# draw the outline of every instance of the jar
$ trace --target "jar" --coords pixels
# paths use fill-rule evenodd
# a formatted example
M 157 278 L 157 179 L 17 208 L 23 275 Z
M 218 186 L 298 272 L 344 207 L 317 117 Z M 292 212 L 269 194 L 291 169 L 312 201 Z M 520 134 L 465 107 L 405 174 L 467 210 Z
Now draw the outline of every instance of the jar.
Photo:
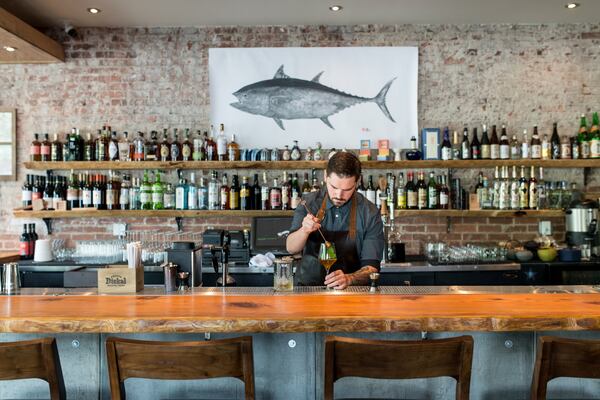
M 278 258 L 274 260 L 274 287 L 273 285 L 275 291 L 293 291 L 293 268 L 294 262 L 293 257 L 289 256 L 288 257 Z

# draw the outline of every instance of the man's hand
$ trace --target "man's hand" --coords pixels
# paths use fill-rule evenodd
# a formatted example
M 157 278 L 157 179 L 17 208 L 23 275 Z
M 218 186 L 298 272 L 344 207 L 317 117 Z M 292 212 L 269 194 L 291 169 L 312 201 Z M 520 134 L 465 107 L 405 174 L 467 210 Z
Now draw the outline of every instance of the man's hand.
M 341 290 L 347 287 L 352 284 L 352 278 L 350 274 L 345 274 L 340 270 L 336 270 L 325 276 L 325 284 L 327 287 Z
M 301 228 L 303 232 L 307 235 L 309 235 L 313 232 L 317 230 L 321 227 L 319 219 L 314 216 L 310 214 L 307 214 L 303 219 Z

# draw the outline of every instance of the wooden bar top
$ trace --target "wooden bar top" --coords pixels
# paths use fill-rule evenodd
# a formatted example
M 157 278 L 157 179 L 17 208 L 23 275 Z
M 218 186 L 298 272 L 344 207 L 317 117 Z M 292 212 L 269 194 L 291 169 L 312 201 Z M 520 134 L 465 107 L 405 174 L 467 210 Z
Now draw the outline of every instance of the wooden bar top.
M 373 294 L 347 295 L 343 292 L 283 295 L 228 294 L 209 292 L 198 292 L 180 295 L 149 293 L 126 295 L 98 295 L 93 292 L 67 295 L 29 294 L 25 290 L 20 295 L 0 296 L 0 332 L 39 332 L 50 333 L 73 332 L 100 332 L 104 333 L 127 332 L 379 332 L 406 331 L 523 331 L 546 330 L 600 330 L 600 294 L 452 294 L 430 295 L 393 295 Z
M 19 253 L 15 251 L 0 251 L 0 263 L 4 263 L 15 262 L 19 261 L 20 259 Z

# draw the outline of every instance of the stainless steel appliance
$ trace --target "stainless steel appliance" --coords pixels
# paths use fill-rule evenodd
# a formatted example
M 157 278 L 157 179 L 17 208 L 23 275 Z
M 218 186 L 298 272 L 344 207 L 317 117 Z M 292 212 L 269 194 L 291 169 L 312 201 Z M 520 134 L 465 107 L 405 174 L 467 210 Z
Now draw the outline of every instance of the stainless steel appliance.
M 178 272 L 188 272 L 191 277 L 191 283 L 194 288 L 202 285 L 202 275 L 201 271 L 202 255 L 202 247 L 195 247 L 194 242 L 177 241 L 172 243 L 172 248 L 167 249 L 167 253 L 168 261 L 179 266 Z
M 566 241 L 569 246 L 581 246 L 583 250 L 588 251 L 598 243 L 597 237 L 598 233 L 597 225 L 598 219 L 598 203 L 592 200 L 577 200 L 572 202 L 566 212 Z

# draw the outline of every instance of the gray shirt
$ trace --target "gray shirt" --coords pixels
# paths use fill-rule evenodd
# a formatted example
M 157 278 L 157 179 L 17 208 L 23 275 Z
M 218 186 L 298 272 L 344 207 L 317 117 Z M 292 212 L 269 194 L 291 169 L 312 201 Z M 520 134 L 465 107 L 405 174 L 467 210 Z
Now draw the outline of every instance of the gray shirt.
M 356 195 L 357 207 L 356 230 L 356 244 L 357 250 L 360 260 L 360 268 L 369 265 L 379 269 L 383 254 L 384 244 L 383 227 L 380 212 L 374 204 L 370 202 L 358 192 Z M 321 224 L 323 230 L 330 231 L 349 231 L 349 226 L 351 205 L 352 199 L 340 207 L 336 207 L 329 199 L 327 199 L 325 216 Z M 303 196 L 311 213 L 316 215 L 321 206 L 323 199 L 326 194 L 326 189 L 321 189 L 321 191 L 309 193 Z M 304 207 L 301 206 L 296 208 L 290 230 L 290 232 L 295 232 L 300 228 L 307 213 Z

